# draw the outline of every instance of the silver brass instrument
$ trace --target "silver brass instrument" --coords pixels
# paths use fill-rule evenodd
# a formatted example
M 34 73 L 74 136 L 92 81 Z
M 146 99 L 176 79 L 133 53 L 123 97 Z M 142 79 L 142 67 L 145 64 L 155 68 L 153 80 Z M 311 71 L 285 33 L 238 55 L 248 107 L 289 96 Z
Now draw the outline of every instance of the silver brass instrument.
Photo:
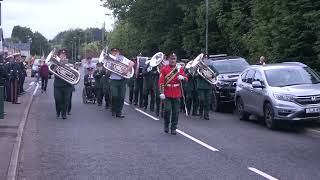
M 49 54 L 46 59 L 46 64 L 48 64 L 49 70 L 52 73 L 62 79 L 68 83 L 72 85 L 75 85 L 79 83 L 81 77 L 79 71 L 78 71 L 73 67 L 69 66 L 71 65 L 61 64 L 60 62 L 60 58 L 56 56 L 55 51 L 57 50 L 53 49 Z
M 193 60 L 187 63 L 186 68 L 192 76 L 193 75 L 198 74 L 208 82 L 211 84 L 214 84 L 216 81 L 217 73 L 210 69 L 210 67 L 206 65 L 203 61 L 203 58 L 204 54 L 202 53 L 199 55 Z
M 129 68 L 129 64 L 124 63 L 116 60 L 117 57 L 107 53 L 107 49 L 108 49 L 107 47 L 102 50 L 102 51 L 99 58 L 99 62 L 102 62 L 105 69 L 118 75 L 124 78 L 129 79 L 134 76 L 134 67 L 130 68 L 132 69 L 127 73 L 124 72 Z M 130 60 L 123 56 L 124 60 L 128 62 L 130 61 Z
M 164 53 L 160 52 L 159 52 L 154 55 L 152 57 L 149 63 L 149 64 L 153 69 L 153 67 L 157 67 L 157 70 L 160 74 L 160 69 L 164 64 L 164 55 L 165 57 Z

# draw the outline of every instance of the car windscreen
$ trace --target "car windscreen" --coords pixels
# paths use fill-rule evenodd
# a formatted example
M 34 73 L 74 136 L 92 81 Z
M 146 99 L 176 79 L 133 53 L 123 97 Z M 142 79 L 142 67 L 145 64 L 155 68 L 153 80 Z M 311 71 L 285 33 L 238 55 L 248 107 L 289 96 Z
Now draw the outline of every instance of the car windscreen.
M 320 83 L 320 78 L 311 68 L 307 67 L 284 67 L 286 68 L 281 68 L 264 70 L 268 84 L 273 87 L 280 87 L 297 85 L 308 84 L 315 84 Z
M 241 72 L 246 69 L 249 65 L 244 59 L 227 59 L 229 60 L 224 60 L 212 61 L 212 65 L 219 73 L 220 74 L 233 73 L 237 73 Z

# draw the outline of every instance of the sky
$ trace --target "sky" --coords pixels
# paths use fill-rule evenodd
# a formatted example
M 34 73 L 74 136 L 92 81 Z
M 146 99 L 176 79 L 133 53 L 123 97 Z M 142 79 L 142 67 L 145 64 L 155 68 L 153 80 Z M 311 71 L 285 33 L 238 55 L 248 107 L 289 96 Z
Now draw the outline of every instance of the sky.
M 17 25 L 23 26 L 31 28 L 33 32 L 37 31 L 44 35 L 49 40 L 53 39 L 59 32 L 71 29 L 81 28 L 84 29 L 91 27 L 101 28 L 104 21 L 107 30 L 111 30 L 114 20 L 112 16 L 104 15 L 107 13 L 111 14 L 110 10 L 102 7 L 100 0 L 3 0 L 2 5 L 2 26 L 4 33 L 4 38 L 11 37 L 11 33 L 14 26 Z

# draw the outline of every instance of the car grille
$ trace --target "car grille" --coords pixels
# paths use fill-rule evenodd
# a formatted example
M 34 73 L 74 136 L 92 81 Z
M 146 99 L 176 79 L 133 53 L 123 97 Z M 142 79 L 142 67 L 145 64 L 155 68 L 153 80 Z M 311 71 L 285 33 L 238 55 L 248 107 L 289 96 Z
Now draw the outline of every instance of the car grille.
M 311 113 L 309 114 L 305 113 L 301 113 L 303 114 L 299 114 L 298 117 L 299 118 L 315 118 L 320 117 L 320 113 Z
M 313 96 L 299 96 L 295 98 L 295 100 L 298 104 L 305 105 L 320 104 L 320 95 L 317 95 Z

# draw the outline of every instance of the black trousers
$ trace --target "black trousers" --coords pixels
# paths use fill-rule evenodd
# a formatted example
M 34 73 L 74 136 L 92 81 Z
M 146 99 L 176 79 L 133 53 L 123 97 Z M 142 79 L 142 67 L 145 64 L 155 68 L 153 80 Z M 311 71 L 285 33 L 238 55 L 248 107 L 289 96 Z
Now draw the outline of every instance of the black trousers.
M 137 79 L 135 81 L 134 90 L 135 88 L 134 99 L 134 104 L 137 104 L 135 105 L 139 104 L 140 107 L 143 107 L 143 98 L 144 100 L 143 95 L 143 79 L 141 78 Z
M 72 93 L 71 91 L 69 103 L 68 105 L 67 112 L 70 113 L 72 108 Z
M 47 87 L 48 79 L 48 77 L 41 77 L 41 89 L 44 91 L 46 91 Z
M 103 88 L 96 88 L 97 103 L 100 105 L 102 104 L 103 99 L 104 95 Z
M 24 89 L 23 88 L 25 80 L 25 76 L 21 76 L 19 82 L 19 87 L 20 85 L 19 89 L 19 93 L 25 92 L 24 91 Z
M 65 116 L 68 109 L 71 95 L 72 91 L 72 88 L 68 87 L 54 87 L 54 96 L 55 100 L 56 110 L 57 115 L 60 115 L 61 112 L 63 116 Z

